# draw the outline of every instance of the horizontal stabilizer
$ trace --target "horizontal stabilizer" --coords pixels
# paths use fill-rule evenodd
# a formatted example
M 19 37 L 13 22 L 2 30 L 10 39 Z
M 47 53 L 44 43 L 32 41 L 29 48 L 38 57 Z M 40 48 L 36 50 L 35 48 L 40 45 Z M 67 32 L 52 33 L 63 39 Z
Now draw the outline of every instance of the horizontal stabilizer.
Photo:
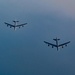
M 15 22 L 20 22 L 18 21 L 12 21 Z
M 52 40 L 57 41 L 58 40 L 59 41 L 61 39 L 54 39 Z

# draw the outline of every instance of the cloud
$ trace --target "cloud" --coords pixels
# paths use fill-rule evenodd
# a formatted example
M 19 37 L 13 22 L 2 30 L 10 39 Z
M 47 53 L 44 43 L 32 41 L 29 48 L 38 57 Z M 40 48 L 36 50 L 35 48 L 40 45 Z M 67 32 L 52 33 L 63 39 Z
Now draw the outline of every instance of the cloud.
M 53 12 L 62 13 L 69 16 L 73 16 L 71 17 L 75 16 L 75 0 L 37 0 L 39 1 L 35 0 L 23 0 L 19 1 L 21 0 L 17 1 L 19 0 L 14 0 L 13 3 L 15 3 L 17 7 L 18 7 L 24 10 L 25 8 L 26 10 L 25 11 L 33 12 L 37 12 L 48 13 Z
M 9 10 L 9 11 L 13 9 L 14 9 L 13 13 L 15 11 L 16 13 L 16 11 L 20 12 L 23 11 L 21 12 L 32 13 L 44 13 L 45 14 L 46 13 L 47 14 L 51 12 L 54 12 L 59 14 L 63 14 L 68 16 L 75 17 L 75 1 L 73 0 L 9 0 L 11 1 L 8 0 L 4 1 L 0 1 L 1 8 L 3 9 L 3 10 L 8 8 Z

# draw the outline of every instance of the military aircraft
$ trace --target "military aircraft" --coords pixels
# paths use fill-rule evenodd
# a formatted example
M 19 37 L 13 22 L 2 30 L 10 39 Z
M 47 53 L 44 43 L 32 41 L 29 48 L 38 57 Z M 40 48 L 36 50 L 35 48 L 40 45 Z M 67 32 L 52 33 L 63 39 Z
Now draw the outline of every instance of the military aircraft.
M 52 40 L 56 41 L 56 44 L 54 44 L 44 41 L 44 43 L 48 44 L 49 47 L 51 44 L 52 48 L 55 47 L 57 48 L 57 52 L 59 47 L 61 47 L 63 48 L 63 46 L 67 46 L 68 43 L 70 43 L 70 41 L 66 42 L 62 44 L 58 44 L 58 41 L 61 39 L 57 39 L 57 38 Z
M 14 25 L 4 22 L 7 26 L 8 27 L 9 25 L 11 29 L 13 27 L 15 31 L 17 27 L 21 28 L 19 27 L 24 27 L 24 25 L 28 24 L 26 23 L 18 25 L 17 23 L 20 21 L 13 21 L 14 23 Z

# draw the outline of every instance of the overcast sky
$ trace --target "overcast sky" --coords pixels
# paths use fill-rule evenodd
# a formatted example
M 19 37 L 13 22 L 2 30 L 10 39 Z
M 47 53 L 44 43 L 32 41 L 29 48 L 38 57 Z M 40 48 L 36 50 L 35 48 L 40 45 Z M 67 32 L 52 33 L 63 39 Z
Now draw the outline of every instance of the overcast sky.
M 75 45 L 74 47 L 75 43 L 75 0 L 0 0 L 0 75 L 75 75 Z M 57 37 L 61 39 L 59 42 L 59 43 L 63 43 L 68 41 L 72 41 L 71 42 L 67 47 L 61 48 L 57 52 L 56 48 L 51 48 L 51 46 L 49 47 L 43 42 L 44 40 L 54 44 L 56 42 L 52 40 Z M 19 24 L 24 23 L 28 23 L 25 27 L 19 28 L 21 29 L 17 28 L 16 32 L 12 27 L 11 29 L 4 24 L 4 22 L 7 22 L 12 24 L 13 23 L 12 21 L 14 20 L 18 20 L 20 21 Z

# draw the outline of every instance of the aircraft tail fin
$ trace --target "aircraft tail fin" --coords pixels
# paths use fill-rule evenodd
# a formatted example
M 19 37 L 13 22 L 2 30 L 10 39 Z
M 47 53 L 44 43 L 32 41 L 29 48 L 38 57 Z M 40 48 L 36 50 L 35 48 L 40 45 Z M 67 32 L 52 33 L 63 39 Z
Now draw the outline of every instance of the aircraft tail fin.
M 59 41 L 61 39 L 57 39 L 57 38 L 52 40 L 57 41 L 58 40 Z
M 15 23 L 16 22 L 20 22 L 18 21 L 14 21 L 16 20 L 12 21 Z

